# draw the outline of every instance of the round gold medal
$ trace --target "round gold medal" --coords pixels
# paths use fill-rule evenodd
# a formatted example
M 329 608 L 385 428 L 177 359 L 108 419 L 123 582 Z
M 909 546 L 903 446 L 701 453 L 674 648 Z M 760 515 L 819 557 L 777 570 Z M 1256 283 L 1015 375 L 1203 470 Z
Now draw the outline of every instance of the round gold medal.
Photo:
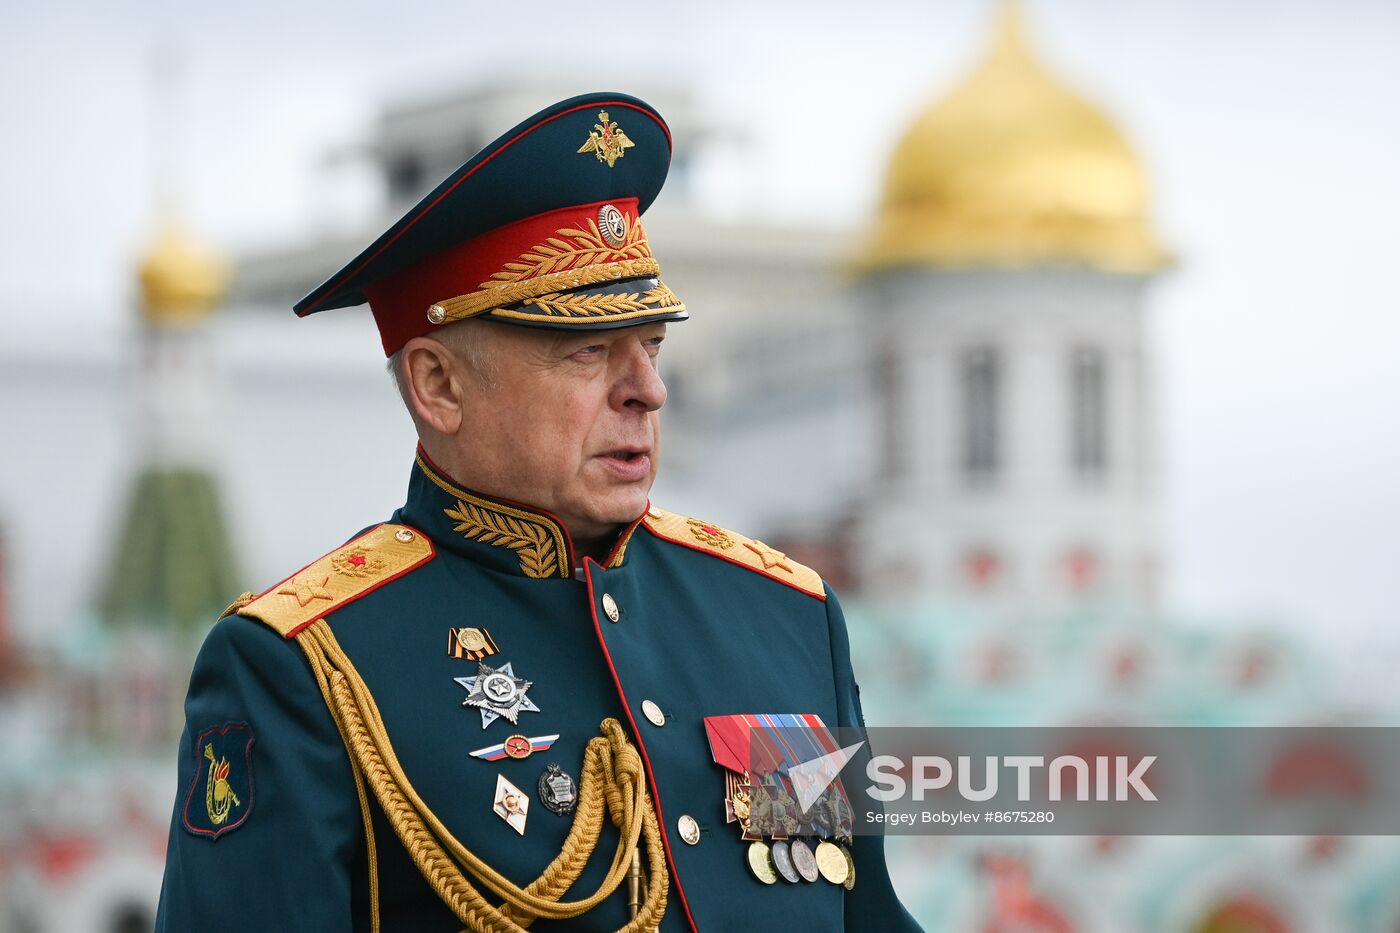
M 846 890 L 852 890 L 856 882 L 856 869 L 853 856 L 849 849 L 844 846 L 838 847 L 848 866 L 848 874 L 843 884 Z
M 463 628 L 458 630 L 457 640 L 465 651 L 478 651 L 486 647 L 486 641 L 481 631 L 476 628 Z
M 774 884 L 777 879 L 768 846 L 763 841 L 755 841 L 749 847 L 747 853 L 747 860 L 750 870 L 759 881 L 765 884 Z
M 850 871 L 849 865 L 841 849 L 831 842 L 823 841 L 816 846 L 815 855 L 816 865 L 822 877 L 827 881 L 835 885 L 841 885 L 845 883 Z

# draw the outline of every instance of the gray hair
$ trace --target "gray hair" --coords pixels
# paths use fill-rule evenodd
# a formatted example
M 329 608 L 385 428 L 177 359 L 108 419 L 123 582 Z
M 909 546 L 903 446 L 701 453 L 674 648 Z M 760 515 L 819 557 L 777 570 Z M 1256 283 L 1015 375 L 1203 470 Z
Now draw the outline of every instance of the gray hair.
M 495 361 L 490 348 L 490 341 L 485 335 L 485 330 L 491 326 L 488 322 L 478 319 L 468 319 L 447 325 L 434 331 L 430 336 L 441 344 L 456 358 L 464 363 L 472 372 L 482 389 L 493 389 L 496 385 L 496 374 Z M 405 406 L 412 413 L 407 375 L 404 363 L 404 352 L 402 348 L 389 357 L 386 367 Z

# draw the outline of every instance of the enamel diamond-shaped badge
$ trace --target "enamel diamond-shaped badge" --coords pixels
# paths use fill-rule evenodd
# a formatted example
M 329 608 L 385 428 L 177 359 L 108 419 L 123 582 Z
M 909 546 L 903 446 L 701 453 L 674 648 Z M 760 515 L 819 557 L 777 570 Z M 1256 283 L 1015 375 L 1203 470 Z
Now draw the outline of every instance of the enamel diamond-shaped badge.
M 517 724 L 520 711 L 540 712 L 539 708 L 528 698 L 527 692 L 533 682 L 515 676 L 509 662 L 496 669 L 480 661 L 476 676 L 453 678 L 457 682 L 470 692 L 462 705 L 480 708 L 483 730 L 498 718 L 503 717 L 513 724 Z
M 525 794 L 502 775 L 498 774 L 498 779 L 493 807 L 494 812 L 504 820 L 521 835 L 524 835 L 530 801 Z

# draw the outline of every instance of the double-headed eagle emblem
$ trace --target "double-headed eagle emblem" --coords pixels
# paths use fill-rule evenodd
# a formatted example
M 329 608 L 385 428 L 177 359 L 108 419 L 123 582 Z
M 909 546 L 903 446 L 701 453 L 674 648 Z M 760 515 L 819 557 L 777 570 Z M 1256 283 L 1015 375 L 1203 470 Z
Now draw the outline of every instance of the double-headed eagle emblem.
M 613 167 L 617 160 L 623 156 L 625 149 L 636 146 L 617 125 L 616 121 L 610 121 L 608 111 L 599 111 L 599 121 L 587 139 L 577 152 L 582 153 L 594 152 L 599 162 L 605 162 L 609 168 Z

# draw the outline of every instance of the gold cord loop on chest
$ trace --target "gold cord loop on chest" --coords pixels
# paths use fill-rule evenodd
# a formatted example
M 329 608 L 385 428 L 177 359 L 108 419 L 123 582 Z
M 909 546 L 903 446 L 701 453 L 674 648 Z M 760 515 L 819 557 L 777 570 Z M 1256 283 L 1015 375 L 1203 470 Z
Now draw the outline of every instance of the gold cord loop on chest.
M 602 735 L 591 739 L 586 748 L 573 823 L 558 856 L 528 886 L 518 887 L 459 841 L 418 796 L 396 757 L 373 697 L 323 619 L 296 635 L 349 752 L 366 831 L 369 858 L 373 931 L 379 931 L 375 846 L 365 785 L 369 786 L 395 832 L 424 878 L 471 933 L 522 933 L 535 919 L 560 920 L 580 916 L 609 897 L 633 871 L 644 840 L 648 868 L 645 886 L 632 918 L 618 933 L 655 933 L 665 912 L 669 880 L 656 814 L 648 791 L 641 757 L 615 718 L 601 722 Z M 619 842 L 606 877 L 592 895 L 568 902 L 561 899 L 581 874 L 598 843 L 605 814 L 618 830 Z M 488 901 L 482 889 L 503 901 L 499 908 Z

